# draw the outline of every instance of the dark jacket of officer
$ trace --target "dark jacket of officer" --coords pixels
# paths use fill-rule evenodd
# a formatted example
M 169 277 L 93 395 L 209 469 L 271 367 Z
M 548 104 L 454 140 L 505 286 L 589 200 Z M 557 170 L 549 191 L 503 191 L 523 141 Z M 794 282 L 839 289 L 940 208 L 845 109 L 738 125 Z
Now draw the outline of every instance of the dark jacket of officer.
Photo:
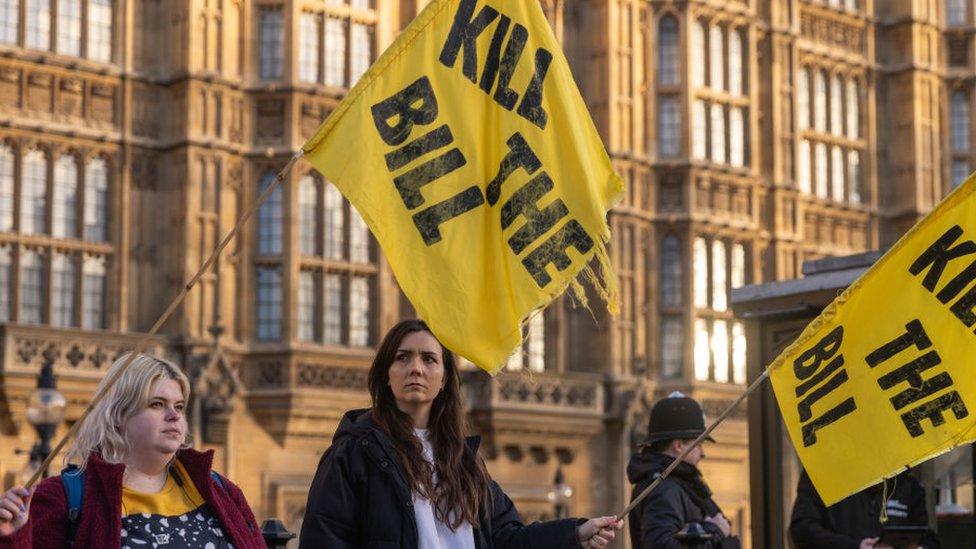
M 311 486 L 300 537 L 300 547 L 340 549 L 365 548 L 417 548 L 419 542 L 412 502 L 412 494 L 399 458 L 389 438 L 372 420 L 367 410 L 354 410 L 346 413 L 335 434 L 332 445 L 322 458 Z M 498 484 L 491 481 L 491 501 L 481 507 L 479 522 L 473 529 L 475 547 L 479 549 L 579 548 L 576 531 L 577 519 L 567 519 L 523 525 L 513 503 L 504 493 Z M 467 437 L 468 448 L 476 453 L 479 441 L 478 437 Z
M 790 525 L 790 534 L 796 549 L 858 549 L 862 539 L 879 537 L 882 529 L 881 519 L 884 491 L 882 483 L 857 493 L 829 507 L 825 506 L 807 474 L 804 470 L 799 480 Z M 927 526 L 928 522 L 924 489 L 914 477 L 904 473 L 887 482 L 887 524 Z M 927 549 L 938 549 L 940 545 L 936 537 L 930 533 L 920 543 Z
M 673 536 L 687 524 L 693 522 L 699 523 L 712 538 L 705 546 L 709 548 L 730 547 L 737 546 L 733 538 L 725 538 L 718 526 L 703 519 L 718 514 L 721 510 L 711 497 L 712 493 L 698 469 L 689 463 L 682 462 L 628 515 L 628 523 L 633 549 L 678 549 L 683 547 Z M 674 458 L 663 454 L 652 452 L 648 447 L 631 457 L 627 470 L 629 481 L 634 484 L 632 499 L 638 495 L 672 463 Z

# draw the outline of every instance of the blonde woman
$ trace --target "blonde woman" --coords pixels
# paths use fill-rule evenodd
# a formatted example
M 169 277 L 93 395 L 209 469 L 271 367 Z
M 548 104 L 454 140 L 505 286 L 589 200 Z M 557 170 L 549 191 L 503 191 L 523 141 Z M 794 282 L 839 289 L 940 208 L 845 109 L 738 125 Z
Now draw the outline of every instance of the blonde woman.
M 203 453 L 190 449 L 186 443 L 188 431 L 185 409 L 190 392 L 188 378 L 173 363 L 147 355 L 138 355 L 88 417 L 67 454 L 67 460 L 79 468 L 64 475 L 43 480 L 31 494 L 19 486 L 8 491 L 0 499 L 0 548 L 127 547 L 153 547 L 262 548 L 266 547 L 243 493 L 234 485 L 212 471 L 212 451 Z M 70 503 L 68 492 L 79 493 L 68 480 L 72 474 L 81 479 L 81 502 Z M 125 363 L 127 355 L 115 361 L 105 380 Z M 69 519 L 69 505 L 80 511 Z

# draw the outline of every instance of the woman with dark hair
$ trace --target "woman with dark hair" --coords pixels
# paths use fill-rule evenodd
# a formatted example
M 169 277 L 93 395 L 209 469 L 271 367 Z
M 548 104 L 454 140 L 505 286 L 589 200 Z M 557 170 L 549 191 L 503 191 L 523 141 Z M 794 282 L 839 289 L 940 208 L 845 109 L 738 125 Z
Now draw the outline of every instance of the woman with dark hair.
M 347 412 L 334 435 L 333 444 L 322 458 L 311 487 L 300 539 L 300 547 L 350 548 L 355 547 L 382 547 L 455 549 L 601 547 L 611 542 L 622 523 L 610 517 L 586 520 L 568 519 L 523 525 L 512 502 L 491 478 L 477 452 L 479 438 L 466 436 L 459 375 L 453 354 L 442 346 L 421 320 L 401 321 L 388 332 L 378 350 L 367 379 L 373 407 Z

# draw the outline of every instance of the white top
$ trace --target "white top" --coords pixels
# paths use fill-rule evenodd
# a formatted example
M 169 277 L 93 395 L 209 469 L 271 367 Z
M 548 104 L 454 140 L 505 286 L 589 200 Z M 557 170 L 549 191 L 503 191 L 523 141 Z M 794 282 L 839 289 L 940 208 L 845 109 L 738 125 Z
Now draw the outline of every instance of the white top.
M 412 497 L 416 524 L 419 536 L 419 549 L 475 549 L 472 525 L 464 521 L 455 532 L 449 526 L 437 520 L 433 503 L 414 491 Z M 413 429 L 423 445 L 423 457 L 433 465 L 433 450 L 427 429 Z M 436 472 L 433 480 L 436 486 L 437 480 Z

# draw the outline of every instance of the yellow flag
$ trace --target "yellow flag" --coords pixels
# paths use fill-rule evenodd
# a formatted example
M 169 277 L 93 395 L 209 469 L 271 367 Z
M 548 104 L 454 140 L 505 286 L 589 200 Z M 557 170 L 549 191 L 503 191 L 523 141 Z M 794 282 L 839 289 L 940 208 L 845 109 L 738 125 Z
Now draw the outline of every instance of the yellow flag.
M 976 208 L 976 177 L 971 177 L 919 223 L 858 280 L 831 303 L 771 365 L 771 381 L 789 433 L 803 463 L 824 502 L 829 505 L 912 466 L 976 438 L 976 362 Z
M 438 338 L 449 348 L 494 374 L 521 341 L 521 324 L 531 312 L 547 304 L 585 273 L 613 309 L 616 289 L 605 246 L 610 235 L 605 216 L 622 189 L 575 84 L 564 56 L 537 1 L 433 0 L 367 72 L 302 150 L 306 159 L 340 189 L 361 214 L 380 243 L 402 289 Z M 593 273 L 592 259 L 602 267 Z

